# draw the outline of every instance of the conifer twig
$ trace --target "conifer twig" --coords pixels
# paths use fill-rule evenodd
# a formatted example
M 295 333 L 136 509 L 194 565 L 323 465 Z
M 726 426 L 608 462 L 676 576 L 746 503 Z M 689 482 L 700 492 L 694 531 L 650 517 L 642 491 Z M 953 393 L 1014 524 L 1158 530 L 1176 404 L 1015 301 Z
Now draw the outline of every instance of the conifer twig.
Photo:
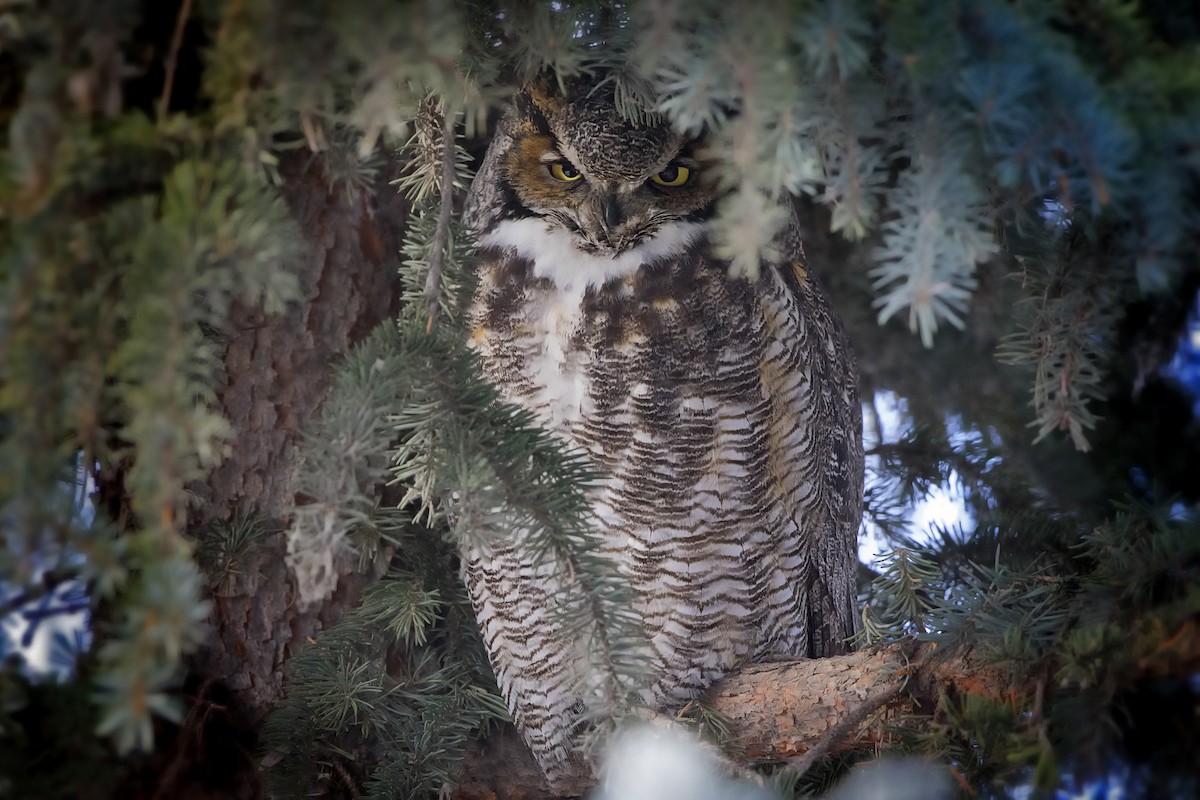
M 164 83 L 159 105 L 159 115 L 160 119 L 166 116 L 169 106 L 177 64 L 178 55 L 182 45 L 182 40 L 187 21 L 190 15 L 193 0 L 182 0 L 176 21 L 169 50 L 164 65 Z
M 442 267 L 448 245 L 450 223 L 453 207 L 453 185 L 455 161 L 454 123 L 455 115 L 448 102 L 443 111 L 442 140 L 442 180 L 440 205 L 424 291 L 427 308 L 427 332 L 431 331 L 437 317 L 442 279 Z

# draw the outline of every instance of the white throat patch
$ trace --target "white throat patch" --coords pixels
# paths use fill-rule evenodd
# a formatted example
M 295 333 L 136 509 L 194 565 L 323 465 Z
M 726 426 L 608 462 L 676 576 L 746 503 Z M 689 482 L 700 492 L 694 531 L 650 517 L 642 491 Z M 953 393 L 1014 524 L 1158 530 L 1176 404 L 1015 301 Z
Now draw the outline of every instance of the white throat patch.
M 586 253 L 576 248 L 574 235 L 564 229 L 537 218 L 502 221 L 478 241 L 480 246 L 513 250 L 517 256 L 533 261 L 532 275 L 552 281 L 553 289 L 527 297 L 524 333 L 536 343 L 529 360 L 528 370 L 536 390 L 528 405 L 536 411 L 542 424 L 553 430 L 572 430 L 588 413 L 590 388 L 588 366 L 592 354 L 572 346 L 572 339 L 584 323 L 582 300 L 589 287 L 599 288 L 612 279 L 631 275 L 648 262 L 669 256 L 678 256 L 703 235 L 705 224 L 679 221 L 666 224 L 653 237 L 616 256 Z
M 615 256 L 587 253 L 577 248 L 575 235 L 538 217 L 500 221 L 494 229 L 479 240 L 480 247 L 513 248 L 517 255 L 533 261 L 533 276 L 550 279 L 566 295 L 578 295 L 580 300 L 589 286 L 599 287 L 612 278 L 630 275 L 645 263 L 667 256 L 680 254 L 702 236 L 706 226 L 702 223 L 676 221 L 663 225 L 656 234 L 638 245 Z

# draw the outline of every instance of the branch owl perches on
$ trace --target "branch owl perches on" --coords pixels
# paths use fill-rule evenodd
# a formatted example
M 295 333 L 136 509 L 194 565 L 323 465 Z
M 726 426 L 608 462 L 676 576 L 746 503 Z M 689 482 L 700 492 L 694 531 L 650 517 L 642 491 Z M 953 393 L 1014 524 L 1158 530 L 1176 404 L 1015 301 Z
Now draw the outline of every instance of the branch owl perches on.
M 634 124 L 618 115 L 610 83 L 578 78 L 562 85 L 537 80 L 517 95 L 516 110 L 502 122 L 471 189 L 466 218 L 479 237 L 479 281 L 469 313 L 471 343 L 503 399 L 525 408 L 570 448 L 586 455 L 600 475 L 587 492 L 601 554 L 629 588 L 629 610 L 642 636 L 640 666 L 620 688 L 640 703 L 661 710 L 675 710 L 739 666 L 772 657 L 819 657 L 843 652 L 854 629 L 854 570 L 863 481 L 861 422 L 854 361 L 839 320 L 807 269 L 795 219 L 777 238 L 778 261 L 764 261 L 755 277 L 737 274 L 713 252 L 709 228 L 720 193 L 711 171 L 722 155 L 664 125 Z M 577 750 L 579 728 L 603 683 L 594 676 L 596 643 L 559 611 L 575 590 L 573 575 L 534 552 L 521 529 L 502 539 L 472 543 L 464 554 L 464 574 L 498 683 L 518 729 L 552 784 L 567 784 L 591 769 Z

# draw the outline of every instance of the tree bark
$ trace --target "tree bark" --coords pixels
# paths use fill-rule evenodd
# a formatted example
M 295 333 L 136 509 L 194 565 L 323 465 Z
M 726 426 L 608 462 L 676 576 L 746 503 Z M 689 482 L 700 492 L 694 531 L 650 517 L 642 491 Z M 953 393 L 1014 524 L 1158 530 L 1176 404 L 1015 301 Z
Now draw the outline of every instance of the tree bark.
M 265 715 L 284 693 L 284 665 L 294 649 L 356 602 L 364 578 L 348 563 L 343 566 L 337 591 L 327 604 L 301 612 L 294 600 L 294 582 L 285 562 L 284 516 L 296 500 L 293 485 L 300 433 L 320 409 L 339 358 L 357 341 L 397 311 L 399 254 L 408 207 L 384 177 L 373 189 L 348 191 L 322 174 L 321 159 L 305 153 L 285 160 L 281 167 L 284 195 L 305 240 L 293 269 L 303 296 L 279 316 L 267 316 L 260 307 L 235 306 L 225 331 L 224 380 L 218 392 L 222 410 L 234 430 L 231 452 L 204 483 L 189 487 L 196 501 L 189 522 L 189 532 L 198 539 L 212 521 L 229 519 L 236 511 L 249 512 L 272 527 L 233 587 L 209 598 L 213 605 L 208 642 L 189 658 L 185 695 L 191 709 L 173 738 L 164 730 L 163 745 L 144 765 L 125 776 L 122 797 L 251 799 L 259 796 L 256 733 Z
M 316 158 L 295 158 L 286 169 L 284 193 L 306 241 L 295 269 L 303 297 L 282 315 L 268 318 L 258 307 L 239 306 L 232 312 L 224 363 L 226 378 L 219 394 L 224 413 L 235 431 L 232 452 L 195 491 L 201 502 L 193 520 L 193 530 L 243 509 L 267 520 L 281 520 L 296 500 L 292 483 L 299 456 L 299 434 L 320 410 L 337 360 L 355 343 L 396 311 L 400 240 L 407 212 L 393 190 L 348 193 L 340 186 L 331 187 Z M 214 598 L 214 640 L 193 659 L 192 671 L 226 685 L 249 723 L 255 726 L 282 694 L 282 667 L 291 649 L 331 619 L 358 593 L 344 583 L 328 605 L 301 613 L 293 601 L 293 580 L 284 561 L 286 546 L 281 530 L 269 536 L 234 595 Z M 385 209 L 374 209 L 374 201 L 385 202 L 395 198 Z M 342 577 L 348 577 L 353 571 L 348 563 Z

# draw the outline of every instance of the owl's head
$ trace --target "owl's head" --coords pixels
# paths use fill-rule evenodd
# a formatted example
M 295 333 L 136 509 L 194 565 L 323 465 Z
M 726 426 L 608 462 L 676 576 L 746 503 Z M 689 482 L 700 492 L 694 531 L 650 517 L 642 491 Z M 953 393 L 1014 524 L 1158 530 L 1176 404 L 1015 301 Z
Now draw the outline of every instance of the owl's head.
M 664 125 L 639 125 L 623 119 L 616 110 L 611 85 L 589 81 L 570 81 L 563 90 L 552 80 L 537 80 L 518 94 L 511 143 L 497 167 L 504 189 L 506 217 L 539 217 L 571 234 L 576 247 L 584 252 L 616 256 L 646 241 L 674 222 L 699 222 L 709 216 L 717 192 L 695 143 L 685 139 Z

